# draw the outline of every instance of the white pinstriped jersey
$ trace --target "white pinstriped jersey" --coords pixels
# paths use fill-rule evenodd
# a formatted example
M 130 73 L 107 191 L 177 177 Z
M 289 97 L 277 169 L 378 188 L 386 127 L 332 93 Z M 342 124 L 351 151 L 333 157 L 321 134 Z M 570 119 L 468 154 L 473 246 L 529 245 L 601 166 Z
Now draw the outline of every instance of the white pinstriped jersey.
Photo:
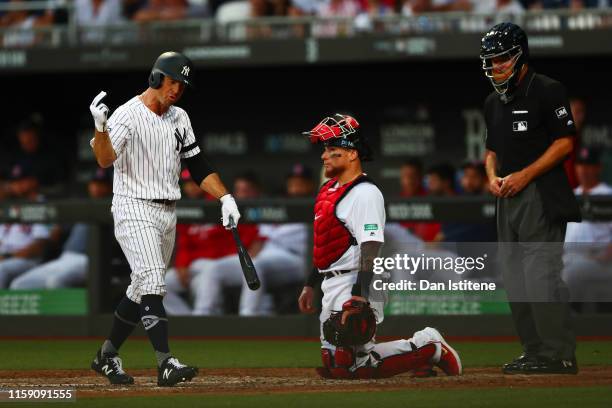
M 146 107 L 139 97 L 135 96 L 123 105 L 117 108 L 108 121 L 108 133 L 117 158 L 114 164 L 114 172 L 113 191 L 115 195 L 143 199 L 160 199 L 177 200 L 181 198 L 180 188 L 178 183 L 181 167 L 180 159 L 192 157 L 201 152 L 196 140 L 189 117 L 183 109 L 172 105 L 167 112 L 160 116 Z

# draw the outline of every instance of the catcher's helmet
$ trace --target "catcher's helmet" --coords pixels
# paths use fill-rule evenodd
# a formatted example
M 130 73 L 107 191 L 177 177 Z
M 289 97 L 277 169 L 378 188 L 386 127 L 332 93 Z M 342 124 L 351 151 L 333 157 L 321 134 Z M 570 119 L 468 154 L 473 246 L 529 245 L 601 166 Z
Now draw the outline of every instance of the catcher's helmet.
M 357 150 L 362 161 L 369 161 L 373 159 L 371 149 L 365 137 L 358 134 L 359 124 L 352 116 L 340 114 L 336 114 L 333 116 L 325 118 L 320 122 L 310 131 L 301 132 L 309 137 L 312 144 L 321 143 L 325 146 L 333 146 Z
M 492 27 L 482 38 L 481 42 L 480 57 L 482 61 L 482 67 L 487 78 L 489 78 L 495 90 L 501 95 L 505 94 L 508 96 L 515 90 L 521 69 L 527 62 L 529 58 L 529 52 L 527 36 L 523 30 L 518 25 L 508 22 L 503 22 Z M 502 80 L 495 80 L 493 70 L 493 58 L 506 58 L 508 62 L 512 64 L 512 73 L 507 77 Z
M 155 89 L 161 86 L 163 77 L 164 75 L 193 87 L 193 64 L 191 60 L 181 53 L 170 51 L 161 54 L 157 59 L 152 69 L 149 79 L 149 86 Z

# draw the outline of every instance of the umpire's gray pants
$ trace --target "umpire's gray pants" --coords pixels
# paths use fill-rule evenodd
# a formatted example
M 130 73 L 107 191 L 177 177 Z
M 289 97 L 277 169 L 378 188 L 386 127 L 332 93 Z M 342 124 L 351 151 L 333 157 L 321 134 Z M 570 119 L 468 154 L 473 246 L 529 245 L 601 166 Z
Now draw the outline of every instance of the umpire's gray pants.
M 504 281 L 514 322 L 524 350 L 529 354 L 552 358 L 569 359 L 574 358 L 575 348 L 575 338 L 570 321 L 569 297 L 567 287 L 561 278 L 563 246 L 566 226 L 565 222 L 551 221 L 545 213 L 542 199 L 535 183 L 530 183 L 525 189 L 513 197 L 497 199 L 497 219 L 498 239 L 500 243 L 499 253 Z

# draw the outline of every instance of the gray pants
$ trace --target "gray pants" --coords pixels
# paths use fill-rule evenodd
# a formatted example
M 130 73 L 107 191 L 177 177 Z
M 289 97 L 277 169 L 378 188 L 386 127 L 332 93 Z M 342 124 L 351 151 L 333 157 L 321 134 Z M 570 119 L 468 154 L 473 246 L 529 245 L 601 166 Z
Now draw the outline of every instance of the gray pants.
M 552 222 L 545 213 L 541 197 L 535 183 L 531 183 L 515 197 L 498 199 L 497 218 L 500 264 L 514 322 L 524 350 L 528 354 L 558 359 L 570 359 L 574 357 L 575 349 L 575 337 L 570 323 L 569 293 L 565 284 L 561 278 L 563 246 L 566 226 L 566 222 Z

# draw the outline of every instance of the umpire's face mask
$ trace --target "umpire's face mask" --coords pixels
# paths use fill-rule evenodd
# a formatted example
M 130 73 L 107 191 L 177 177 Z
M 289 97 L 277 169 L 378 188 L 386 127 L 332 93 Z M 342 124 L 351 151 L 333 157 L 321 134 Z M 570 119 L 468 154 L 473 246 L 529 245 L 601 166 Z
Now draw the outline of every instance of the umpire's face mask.
M 483 63 L 482 67 L 485 73 L 485 75 L 491 82 L 497 93 L 501 95 L 506 94 L 509 90 L 513 78 L 518 75 L 518 72 L 521 68 L 518 63 L 522 53 L 520 46 L 515 46 L 509 50 L 496 54 L 485 55 L 482 58 Z

